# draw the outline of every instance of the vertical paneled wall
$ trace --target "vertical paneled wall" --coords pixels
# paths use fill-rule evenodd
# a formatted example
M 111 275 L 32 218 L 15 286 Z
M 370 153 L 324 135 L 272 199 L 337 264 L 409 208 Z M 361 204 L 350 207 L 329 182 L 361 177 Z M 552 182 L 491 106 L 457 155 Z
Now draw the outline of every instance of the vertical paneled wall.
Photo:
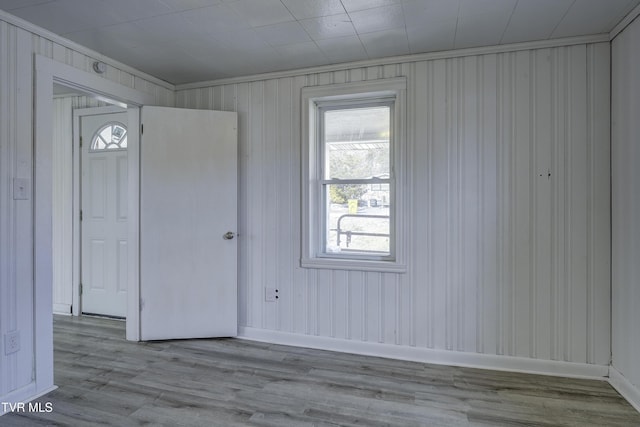
M 32 150 L 31 101 L 33 93 L 30 73 L 21 71 L 32 67 L 31 56 L 21 54 L 30 51 L 31 38 L 27 33 L 0 21 L 0 339 L 7 332 L 32 328 L 33 320 L 33 279 L 31 259 L 33 250 L 32 213 L 32 200 L 13 200 L 13 178 L 31 180 Z M 4 349 L 4 338 L 0 340 L 0 396 L 31 382 L 33 357 L 23 356 L 33 354 L 33 341 L 28 333 L 21 337 L 21 352 L 6 355 Z
M 420 348 L 608 365 L 610 353 L 609 130 L 609 43 L 601 43 L 365 67 L 177 91 L 176 102 L 179 107 L 230 110 L 239 112 L 239 269 L 240 324 L 248 328 Z M 300 269 L 300 89 L 305 86 L 405 76 L 408 80 L 408 206 L 409 271 L 405 274 Z M 279 302 L 265 302 L 264 287 L 279 288 Z
M 0 400 L 16 399 L 23 400 L 36 391 L 33 386 L 34 346 L 36 339 L 34 334 L 33 255 L 34 251 L 33 192 L 32 184 L 33 168 L 34 89 L 33 84 L 34 53 L 42 55 L 91 73 L 92 58 L 0 19 Z M 174 105 L 174 90 L 110 66 L 104 78 L 154 95 L 157 105 Z M 4 334 L 13 331 L 20 331 L 20 351 L 5 356 Z M 14 178 L 23 179 L 29 184 L 27 200 L 15 199 L 13 193 Z M 63 154 L 55 153 L 56 157 Z
M 640 409 L 640 233 L 640 48 L 640 20 L 636 20 L 614 39 L 612 46 L 612 229 L 612 320 L 612 364 L 631 384 L 635 389 L 633 396 L 636 407 Z

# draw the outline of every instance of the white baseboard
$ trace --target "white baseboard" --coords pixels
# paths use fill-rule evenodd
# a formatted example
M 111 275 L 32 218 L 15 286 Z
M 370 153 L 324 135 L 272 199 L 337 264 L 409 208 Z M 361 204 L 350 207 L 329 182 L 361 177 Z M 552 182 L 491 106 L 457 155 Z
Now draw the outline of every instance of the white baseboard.
M 56 314 L 70 315 L 71 313 L 71 305 L 69 304 L 54 303 L 53 306 L 53 313 Z
M 632 405 L 640 413 L 640 388 L 631 383 L 629 380 L 612 365 L 609 368 L 609 383 Z
M 567 377 L 606 380 L 609 372 L 609 367 L 605 365 L 597 365 L 550 360 L 546 360 L 507 356 L 430 349 L 359 341 L 354 341 L 316 336 L 312 336 L 246 327 L 240 327 L 238 338 L 286 345 L 319 349 L 426 363 L 486 369 Z

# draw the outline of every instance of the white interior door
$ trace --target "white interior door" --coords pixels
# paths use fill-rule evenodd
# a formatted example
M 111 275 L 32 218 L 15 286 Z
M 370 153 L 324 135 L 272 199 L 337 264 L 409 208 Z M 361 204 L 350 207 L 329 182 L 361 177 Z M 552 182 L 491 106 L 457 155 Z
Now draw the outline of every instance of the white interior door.
M 202 110 L 195 110 L 144 106 L 141 112 L 142 133 L 141 138 L 140 200 L 140 336 L 143 340 L 237 336 L 237 241 L 235 234 L 237 224 L 237 113 Z
M 126 135 L 127 112 L 118 113 L 81 116 L 80 121 L 80 131 L 82 144 L 81 173 L 81 290 L 82 294 L 81 307 L 83 313 L 105 315 L 125 318 L 127 305 L 127 261 L 128 257 L 127 226 L 128 210 L 127 206 L 128 182 Z

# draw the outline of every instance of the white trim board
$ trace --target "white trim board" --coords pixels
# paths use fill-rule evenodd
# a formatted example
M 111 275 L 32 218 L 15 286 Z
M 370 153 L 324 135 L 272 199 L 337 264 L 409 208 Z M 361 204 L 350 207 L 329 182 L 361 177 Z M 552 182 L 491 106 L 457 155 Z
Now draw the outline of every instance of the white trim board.
M 11 14 L 3 10 L 0 10 L 0 20 L 1 20 L 65 47 L 95 59 L 134 76 L 148 81 L 169 90 L 174 91 L 175 87 L 173 84 L 136 69 L 126 64 L 117 61 L 88 48 L 22 19 Z
M 358 341 L 347 340 L 316 336 L 312 336 L 240 326 L 238 338 L 262 342 L 340 352 L 433 364 L 535 374 L 606 381 L 609 370 L 609 366 L 539 359 L 441 350 Z
M 323 73 L 358 68 L 443 59 L 457 58 L 469 56 L 502 53 L 538 49 L 560 47 L 584 44 L 590 44 L 606 42 L 610 41 L 608 33 L 602 34 L 583 36 L 528 42 L 472 48 L 460 49 L 373 59 L 291 70 L 273 72 L 246 76 L 226 78 L 207 81 L 181 84 L 175 86 L 175 92 L 191 89 L 198 89 L 229 84 L 247 83 L 257 81 L 299 76 L 309 74 Z
M 611 41 L 618 35 L 640 15 L 640 5 L 638 5 L 618 23 L 610 33 L 609 32 L 609 37 Z
M 121 70 L 175 92 L 180 90 L 201 88 L 226 84 L 240 83 L 294 76 L 312 73 L 327 72 L 350 68 L 392 64 L 402 62 L 414 62 L 435 59 L 443 59 L 475 55 L 564 46 L 610 41 L 614 37 L 640 13 L 640 5 L 613 29 L 610 33 L 582 36 L 517 43 L 484 47 L 451 50 L 391 57 L 351 62 L 292 70 L 281 71 L 238 77 L 219 79 L 175 85 L 148 74 L 108 57 L 4 11 L 0 9 L 0 19 L 25 30 L 100 61 Z
M 53 305 L 53 314 L 60 315 L 71 315 L 71 313 L 72 305 L 69 304 L 55 303 Z
M 609 368 L 609 378 L 608 382 L 640 413 L 640 389 L 633 384 L 612 365 Z
M 122 85 L 99 76 L 84 71 L 41 55 L 35 55 L 35 62 L 36 78 L 38 72 L 44 77 L 49 77 L 51 80 L 51 94 L 50 98 L 53 99 L 53 83 L 57 83 L 85 94 L 93 96 L 99 100 L 118 105 L 125 108 L 126 104 L 137 105 L 151 104 L 155 102 L 153 95 L 131 88 Z M 39 100 L 36 97 L 36 107 Z

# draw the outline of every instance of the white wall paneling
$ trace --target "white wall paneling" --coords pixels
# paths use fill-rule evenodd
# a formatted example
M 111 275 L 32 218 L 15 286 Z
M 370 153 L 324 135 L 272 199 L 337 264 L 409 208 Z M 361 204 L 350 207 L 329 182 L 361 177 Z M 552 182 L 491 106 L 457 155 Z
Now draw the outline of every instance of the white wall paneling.
M 605 366 L 609 363 L 610 346 L 609 213 L 609 46 L 607 42 L 473 55 L 336 70 L 243 82 L 225 82 L 217 86 L 177 90 L 176 102 L 179 107 L 225 109 L 239 112 L 240 179 L 239 322 L 248 335 L 278 339 L 295 334 L 308 345 L 313 338 L 342 340 L 347 347 L 363 342 L 395 346 L 409 350 L 455 351 L 468 355 L 491 355 Z M 408 211 L 409 266 L 406 274 L 300 269 L 300 91 L 303 86 L 405 76 L 408 83 Z M 280 289 L 278 302 L 265 302 L 264 288 L 273 287 Z
M 640 304 L 640 226 L 637 221 L 640 216 L 640 193 L 638 189 L 640 182 L 640 105 L 640 82 L 638 78 L 640 71 L 640 20 L 637 19 L 613 39 L 612 48 L 612 229 L 612 364 L 616 375 L 612 375 L 612 383 L 640 411 L 640 328 L 640 312 L 638 308 Z
M 32 129 L 28 121 L 31 116 L 31 103 L 32 87 L 29 73 L 22 73 L 23 68 L 31 68 L 31 58 L 19 53 L 23 51 L 30 52 L 30 35 L 0 22 L 0 125 L 0 163 L 1 167 L 0 184 L 3 193 L 0 202 L 0 257 L 1 261 L 0 278 L 0 335 L 16 330 L 21 332 L 21 351 L 5 356 L 4 343 L 0 344 L 0 377 L 2 381 L 0 385 L 0 396 L 28 387 L 32 380 L 31 375 L 32 361 L 31 357 L 21 357 L 34 351 L 28 332 L 33 326 L 33 306 L 28 303 L 33 297 L 33 287 L 17 285 L 33 283 L 33 275 L 30 260 L 32 256 L 32 200 L 14 200 L 12 190 L 14 178 L 26 179 L 29 195 L 31 187 Z
M 48 298 L 48 306 L 52 307 L 51 284 L 48 292 L 38 293 L 33 290 L 39 273 L 34 262 L 34 256 L 51 252 L 33 243 L 43 237 L 34 232 L 37 218 L 41 216 L 38 210 L 34 210 L 34 175 L 36 170 L 34 156 L 34 54 L 39 54 L 74 68 L 91 73 L 93 58 L 8 22 L 0 17 L 0 401 L 18 401 L 31 398 L 45 390 L 50 381 L 47 377 L 38 384 L 38 373 L 42 367 L 34 356 L 36 349 L 47 338 L 47 334 L 36 337 L 36 317 L 41 315 L 33 310 L 42 308 L 41 303 Z M 146 80 L 142 74 L 135 75 L 112 66 L 103 80 L 148 94 L 158 104 L 173 105 L 174 94 L 171 89 Z M 16 330 L 20 332 L 21 349 L 16 353 L 5 356 L 3 337 L 5 333 Z M 27 200 L 14 200 L 12 190 L 14 178 L 25 179 L 29 184 Z M 60 154 L 52 151 L 52 157 Z M 55 227 L 65 227 L 62 223 Z

